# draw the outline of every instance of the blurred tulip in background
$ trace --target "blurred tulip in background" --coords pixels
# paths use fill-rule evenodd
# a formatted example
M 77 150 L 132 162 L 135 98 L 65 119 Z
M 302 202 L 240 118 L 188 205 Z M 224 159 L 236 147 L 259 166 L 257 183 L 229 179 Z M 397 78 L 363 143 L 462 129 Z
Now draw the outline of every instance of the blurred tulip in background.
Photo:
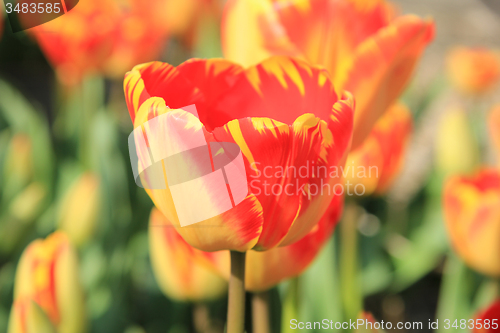
M 157 208 L 152 209 L 149 224 L 149 243 L 151 260 L 156 279 L 162 291 L 170 298 L 182 301 L 203 301 L 212 300 L 224 296 L 227 292 L 227 283 L 219 274 L 216 269 L 219 261 L 229 264 L 229 257 L 227 252 L 205 252 L 195 249 L 185 242 L 172 225 Z
M 491 109 L 489 115 L 488 120 L 488 124 L 489 132 L 493 146 L 495 150 L 498 165 L 500 166 L 500 105 L 497 105 Z
M 175 299 L 186 300 L 206 300 L 224 294 L 227 285 L 219 283 L 221 278 L 230 279 L 229 251 L 207 252 L 200 251 L 185 243 L 172 225 L 156 208 L 152 210 L 150 222 L 150 250 L 154 269 L 157 280 L 165 294 Z M 335 196 L 328 211 L 312 231 L 296 243 L 283 247 L 279 247 L 266 251 L 248 251 L 246 260 L 245 281 L 246 290 L 255 292 L 268 290 L 281 282 L 301 274 L 311 264 L 322 247 L 332 234 L 342 213 L 343 205 L 343 196 Z M 216 279 L 214 273 L 218 274 Z
M 469 118 L 465 111 L 459 108 L 451 108 L 445 112 L 440 120 L 438 127 L 435 152 L 436 168 L 445 176 L 457 174 L 467 174 L 473 172 L 478 166 L 480 162 L 480 155 L 479 146 L 471 127 L 471 123 Z
M 100 182 L 97 176 L 89 172 L 81 175 L 70 187 L 65 194 L 60 205 L 57 224 L 59 229 L 65 233 L 74 245 L 82 245 L 93 236 L 97 225 L 99 214 L 101 201 L 100 188 Z
M 413 15 L 397 16 L 391 4 L 381 0 L 366 2 L 347 0 L 292 1 L 286 2 L 266 0 L 230 0 L 226 5 L 222 25 L 222 38 L 224 54 L 230 60 L 238 62 L 246 66 L 256 64 L 272 54 L 280 54 L 300 56 L 311 63 L 323 66 L 330 72 L 335 88 L 348 90 L 355 96 L 356 104 L 353 139 L 353 149 L 357 149 L 369 134 L 376 121 L 396 100 L 405 88 L 424 49 L 433 38 L 434 24 L 429 20 L 423 20 Z
M 64 84 L 73 85 L 80 83 L 84 75 L 101 72 L 104 61 L 112 54 L 114 38 L 116 33 L 117 23 L 120 17 L 120 9 L 116 2 L 109 0 L 98 1 L 94 0 L 81 1 L 74 9 L 63 16 L 39 26 L 33 28 L 27 31 L 33 34 L 50 63 L 54 66 L 59 78 Z
M 500 300 L 497 300 L 487 308 L 478 314 L 475 319 L 476 327 L 471 331 L 474 333 L 478 333 L 497 332 L 500 327 Z M 494 318 L 495 320 L 496 326 L 493 322 Z M 477 328 L 480 326 L 482 328 Z
M 346 179 L 353 187 L 352 193 L 356 194 L 356 186 L 363 185 L 363 193 L 367 195 L 372 193 L 383 194 L 392 184 L 394 180 L 398 175 L 404 163 L 406 150 L 412 130 L 413 124 L 413 119 L 410 111 L 403 103 L 396 103 L 387 110 L 377 122 L 369 135 L 358 148 L 350 152 L 346 164 L 344 168 Z
M 450 240 L 455 250 L 470 267 L 484 274 L 498 277 L 500 274 L 500 172 L 493 169 L 483 169 L 471 176 L 455 176 L 448 180 L 444 189 L 444 208 L 445 220 Z
M 50 235 L 44 240 L 36 240 L 27 247 L 20 260 L 16 273 L 14 293 L 14 300 L 9 323 L 9 333 L 23 333 L 27 327 L 29 332 L 52 332 L 46 318 L 50 320 L 51 324 L 56 328 L 53 332 L 77 333 L 86 332 L 86 321 L 84 297 L 79 278 L 79 271 L 76 254 L 66 235 L 60 231 Z
M 130 114 L 135 127 L 141 126 L 147 121 L 161 114 L 170 113 L 169 121 L 184 137 L 191 137 L 194 133 L 203 132 L 208 142 L 225 142 L 236 143 L 242 150 L 248 183 L 253 189 L 241 203 L 224 213 L 191 226 L 180 228 L 169 189 L 146 189 L 155 204 L 189 244 L 204 251 L 229 250 L 245 251 L 252 248 L 263 250 L 290 244 L 300 239 L 313 229 L 327 209 L 333 197 L 333 191 L 321 191 L 321 184 L 334 185 L 340 183 L 340 176 L 330 177 L 328 172 L 317 176 L 311 170 L 302 178 L 297 171 L 300 167 L 309 168 L 313 166 L 338 167 L 344 164 L 351 138 L 353 102 L 350 94 L 338 95 L 333 88 L 328 72 L 305 62 L 286 57 L 273 57 L 247 69 L 226 60 L 214 59 L 205 60 L 193 59 L 175 67 L 165 63 L 154 62 L 137 66 L 125 76 L 124 86 L 126 99 Z M 199 119 L 183 110 L 172 110 L 196 103 Z M 287 172 L 276 175 L 276 168 L 295 168 L 296 172 Z M 275 184 L 282 187 L 276 196 L 268 189 Z M 285 193 L 284 188 L 289 183 L 296 189 L 290 195 Z M 309 189 L 313 183 L 317 188 L 316 193 L 304 192 L 300 188 Z M 217 205 L 217 198 L 213 198 L 213 205 Z M 271 173 L 263 171 L 271 168 Z
M 446 65 L 449 78 L 453 85 L 460 91 L 466 94 L 476 95 L 488 92 L 492 90 L 500 78 L 500 55 L 496 51 L 483 48 L 478 48 L 456 47 L 450 51 L 446 59 Z

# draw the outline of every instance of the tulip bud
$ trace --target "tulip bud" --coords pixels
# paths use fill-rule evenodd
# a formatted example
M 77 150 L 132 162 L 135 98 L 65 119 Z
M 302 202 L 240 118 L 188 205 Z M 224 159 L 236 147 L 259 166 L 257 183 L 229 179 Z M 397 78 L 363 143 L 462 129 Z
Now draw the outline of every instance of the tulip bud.
M 468 173 L 472 171 L 477 167 L 479 160 L 479 150 L 477 142 L 472 132 L 467 115 L 463 110 L 457 109 L 453 109 L 446 113 L 441 120 L 437 134 L 435 153 L 436 162 L 438 171 L 445 175 Z
M 223 296 L 227 289 L 227 282 L 218 275 L 212 261 L 229 259 L 228 251 L 211 253 L 199 251 L 187 244 L 177 232 L 174 227 L 163 215 L 160 211 L 154 208 L 151 213 L 149 226 L 150 254 L 154 273 L 161 290 L 170 298 L 182 301 L 199 301 L 215 299 Z
M 356 325 L 356 330 L 353 332 L 360 333 L 376 333 L 384 331 L 380 329 L 382 327 L 381 323 L 377 322 L 371 313 L 362 311 L 364 312 L 361 312 L 356 323 L 361 325 Z
M 499 164 L 500 166 L 500 105 L 496 105 L 490 112 L 488 119 L 488 124 L 491 140 L 493 144 L 494 148 L 496 152 L 496 156 Z
M 497 53 L 491 50 L 480 48 L 472 48 L 458 47 L 449 52 L 446 63 L 449 77 L 453 85 L 462 92 L 468 94 L 480 94 L 488 92 L 497 84 L 500 77 L 500 59 Z
M 61 232 L 55 232 L 43 240 L 35 240 L 28 246 L 22 255 L 16 272 L 14 292 L 14 303 L 9 324 L 9 333 L 18 332 L 20 328 L 30 327 L 29 332 L 51 332 L 48 324 L 41 312 L 47 317 L 58 332 L 73 333 L 80 333 L 85 331 L 86 322 L 84 298 L 78 274 L 77 256 L 66 235 Z M 23 309 L 27 309 L 29 316 L 23 316 Z
M 474 329 L 471 331 L 474 333 L 478 333 L 497 332 L 500 328 L 500 300 L 497 300 L 486 309 L 482 311 L 476 316 L 476 320 L 474 322 Z
M 397 176 L 403 165 L 406 150 L 412 129 L 413 123 L 411 112 L 406 106 L 400 103 L 396 103 L 386 111 L 386 113 L 378 120 L 370 134 L 358 148 L 350 152 L 344 170 L 346 185 L 352 184 L 354 189 L 353 194 L 359 195 L 375 193 L 380 194 L 384 193 L 390 187 Z M 358 188 L 362 187 L 363 191 Z
M 98 177 L 91 173 L 85 173 L 78 178 L 66 193 L 60 206 L 58 224 L 58 228 L 65 232 L 74 244 L 78 246 L 84 244 L 93 234 L 96 228 L 100 206 L 100 183 Z
M 446 184 L 444 190 L 444 207 L 445 221 L 450 239 L 456 251 L 467 264 L 479 272 L 496 277 L 500 276 L 500 173 L 493 169 L 484 169 L 470 177 L 463 177 L 457 176 L 450 179 Z
M 9 321 L 10 323 L 8 333 L 56 333 L 58 332 L 45 313 L 36 302 L 28 298 L 22 299 L 15 302 L 12 309 Z

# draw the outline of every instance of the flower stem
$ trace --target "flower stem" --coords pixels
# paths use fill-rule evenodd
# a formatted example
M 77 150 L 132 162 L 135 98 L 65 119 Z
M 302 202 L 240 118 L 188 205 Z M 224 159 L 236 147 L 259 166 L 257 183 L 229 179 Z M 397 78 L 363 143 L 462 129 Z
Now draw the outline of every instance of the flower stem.
M 358 259 L 358 246 L 357 223 L 359 216 L 358 206 L 353 202 L 346 201 L 343 220 L 340 225 L 341 237 L 340 260 L 340 274 L 342 290 L 342 297 L 345 319 L 356 320 L 362 308 L 362 296 L 359 276 Z
M 252 294 L 252 310 L 253 328 L 253 332 L 258 333 L 270 333 L 269 318 L 269 291 L 264 291 Z
M 231 274 L 229 282 L 228 310 L 227 323 L 227 333 L 244 333 L 245 305 L 245 288 L 244 284 L 246 252 L 230 251 L 231 261 Z

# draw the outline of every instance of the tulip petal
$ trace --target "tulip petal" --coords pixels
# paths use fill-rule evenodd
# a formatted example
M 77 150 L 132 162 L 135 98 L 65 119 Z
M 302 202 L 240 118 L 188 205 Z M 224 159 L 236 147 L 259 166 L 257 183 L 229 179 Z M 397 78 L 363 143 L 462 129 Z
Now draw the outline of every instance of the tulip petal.
M 262 230 L 262 207 L 254 195 L 250 195 L 233 208 L 226 211 L 214 217 L 206 219 L 193 225 L 181 227 L 178 209 L 185 208 L 186 214 L 190 211 L 200 211 L 205 209 L 221 211 L 217 209 L 223 202 L 221 196 L 210 196 L 211 203 L 200 207 L 200 202 L 195 202 L 191 206 L 191 202 L 174 205 L 174 197 L 171 189 L 168 185 L 162 189 L 153 187 L 146 190 L 153 201 L 186 241 L 193 246 L 206 251 L 215 251 L 225 249 L 230 249 L 240 251 L 246 251 L 254 246 Z M 159 97 L 148 99 L 141 107 L 136 118 L 135 127 L 144 125 L 147 134 L 151 135 L 152 131 L 146 126 L 151 114 L 159 116 L 165 114 L 169 115 L 162 126 L 175 129 L 169 133 L 175 133 L 175 135 L 157 138 L 151 146 L 153 155 L 158 154 L 163 158 L 162 151 L 186 151 L 186 138 L 209 135 L 204 129 L 199 120 L 191 114 L 182 110 L 174 110 L 166 108 L 165 104 Z M 196 156 L 188 154 L 183 156 L 184 160 L 179 160 L 177 164 L 184 165 L 188 169 L 196 173 L 205 166 L 200 165 Z M 158 131 L 159 135 L 166 135 L 167 131 Z M 172 182 L 169 177 L 168 182 Z
M 422 20 L 415 16 L 404 16 L 396 19 L 389 26 L 379 30 L 375 36 L 368 39 L 359 45 L 355 53 L 351 69 L 342 81 L 342 87 L 356 95 L 357 105 L 355 116 L 353 140 L 352 149 L 357 148 L 370 132 L 375 122 L 390 105 L 395 101 L 406 86 L 421 54 L 433 37 L 434 31 L 434 26 L 432 22 Z
M 166 102 L 168 107 L 173 109 L 187 106 L 193 104 L 199 100 L 199 92 L 187 79 L 182 76 L 176 68 L 166 63 L 156 62 L 151 62 L 135 66 L 130 72 L 125 75 L 124 86 L 126 103 L 133 123 L 137 112 L 138 112 L 141 105 L 150 97 L 161 97 Z
M 407 107 L 400 103 L 396 103 L 387 110 L 377 122 L 370 134 L 358 148 L 350 152 L 346 165 L 346 169 L 351 168 L 346 173 L 346 180 L 356 188 L 357 185 L 363 185 L 363 191 L 365 195 L 373 193 L 382 194 L 391 186 L 394 180 L 398 175 L 403 165 L 406 150 L 413 123 L 411 113 Z M 362 190 L 356 190 L 358 194 Z
M 473 322 L 477 323 L 471 333 L 484 333 L 493 332 L 498 330 L 497 324 L 500 317 L 500 300 L 497 300 L 486 309 L 481 312 L 476 316 L 476 320 Z M 489 328 L 484 328 L 486 321 L 489 320 Z M 478 324 L 481 323 L 481 325 Z
M 254 65 L 274 55 L 279 55 L 300 56 L 299 52 L 293 44 L 288 39 L 286 32 L 281 24 L 270 0 L 230 0 L 226 3 L 222 19 L 221 29 L 222 33 L 222 44 L 225 58 L 238 63 L 246 67 Z
M 266 60 L 256 66 L 245 69 L 245 75 L 241 77 L 229 92 L 223 96 L 215 106 L 215 113 L 226 113 L 234 115 L 234 119 L 248 117 L 262 117 L 271 118 L 280 122 L 290 125 L 302 114 L 311 113 L 323 120 L 328 121 L 331 115 L 332 107 L 339 98 L 333 87 L 328 72 L 321 68 L 312 66 L 301 60 L 280 56 L 276 56 Z M 213 124 L 217 127 L 223 126 L 225 122 Z
M 313 1 L 293 0 L 276 0 L 274 7 L 278 15 L 279 19 L 292 43 L 297 47 L 307 60 L 314 64 L 321 64 L 331 73 L 332 77 L 337 78 L 351 60 L 356 47 L 364 40 L 374 34 L 381 28 L 387 25 L 392 16 L 393 10 L 391 5 L 385 1 L 358 1 L 348 0 L 342 1 L 320 0 Z M 338 83 L 334 78 L 335 87 Z
M 349 123 L 352 116 L 353 101 L 348 97 L 334 105 L 330 122 L 328 123 L 310 114 L 305 114 L 296 119 L 292 127 L 268 118 L 246 118 L 232 121 L 222 128 L 217 128 L 212 134 L 217 141 L 237 143 L 244 155 L 250 190 L 257 197 L 263 208 L 263 230 L 255 249 L 262 250 L 273 248 L 281 243 L 289 244 L 301 238 L 310 231 L 325 212 L 334 194 L 330 187 L 327 192 L 322 191 L 322 185 L 327 184 L 332 185 L 340 181 L 340 177 L 331 177 L 328 167 L 331 165 L 338 166 L 345 158 L 350 138 Z M 312 186 L 315 186 L 315 192 L 311 191 Z M 342 129 L 337 128 L 340 123 Z
M 314 229 L 309 232 L 306 236 L 291 245 L 278 247 L 265 252 L 255 251 L 250 251 L 247 253 L 245 286 L 248 291 L 264 291 L 269 289 L 286 279 L 291 278 L 300 274 L 311 264 L 325 243 L 331 236 L 338 221 L 342 213 L 343 201 L 343 196 L 334 196 L 328 210 L 320 220 Z

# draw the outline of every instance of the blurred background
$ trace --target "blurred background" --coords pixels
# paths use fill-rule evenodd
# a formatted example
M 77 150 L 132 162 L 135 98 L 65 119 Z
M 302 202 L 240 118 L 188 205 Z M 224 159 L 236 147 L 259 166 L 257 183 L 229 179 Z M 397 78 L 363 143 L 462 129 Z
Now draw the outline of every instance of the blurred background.
M 153 204 L 145 192 L 134 184 L 128 156 L 127 139 L 132 127 L 123 94 L 123 74 L 135 64 L 151 60 L 161 60 L 177 65 L 192 57 L 222 57 L 219 22 L 224 1 L 190 0 L 186 7 L 173 0 L 172 15 L 183 18 L 150 41 L 156 48 L 121 65 L 118 60 L 108 66 L 104 74 L 86 76 L 75 84 L 75 70 L 55 70 L 47 58 L 48 51 L 40 47 L 51 37 L 49 24 L 46 31 L 34 33 L 29 30 L 13 34 L 2 4 L 3 19 L 0 38 L 0 332 L 6 332 L 14 296 L 15 273 L 22 251 L 35 239 L 45 237 L 57 229 L 65 230 L 76 247 L 90 332 L 154 333 L 209 332 L 196 326 L 197 317 L 210 316 L 212 332 L 221 332 L 227 311 L 226 297 L 201 303 L 174 301 L 161 292 L 151 267 L 148 239 L 148 220 Z M 360 257 L 360 292 L 364 300 L 364 309 L 380 321 L 422 321 L 426 333 L 428 319 L 451 317 L 468 319 L 493 301 L 498 291 L 498 282 L 467 267 L 451 249 L 445 226 L 442 202 L 443 181 L 450 173 L 471 171 L 480 162 L 492 165 L 497 162 L 488 135 L 486 116 L 491 107 L 500 101 L 498 88 L 480 96 L 465 95 L 453 86 L 446 73 L 446 61 L 449 50 L 457 46 L 480 47 L 495 50 L 500 44 L 500 6 L 497 0 L 395 0 L 395 4 L 403 12 L 433 18 L 436 24 L 436 37 L 424 54 L 412 81 L 402 98 L 414 115 L 414 130 L 400 175 L 386 195 L 365 197 L 359 201 L 358 242 Z M 272 332 L 284 332 L 282 323 L 290 313 L 289 298 L 301 300 L 292 311 L 303 321 L 341 318 L 340 271 L 338 253 L 339 231 L 334 236 L 308 270 L 301 277 L 282 283 L 270 291 Z M 440 161 L 440 150 L 462 142 L 460 138 L 467 135 L 472 145 L 460 145 L 450 161 Z M 447 111 L 462 110 L 468 119 L 455 126 L 442 124 Z M 93 41 L 82 41 L 80 47 L 91 47 Z M 89 54 L 98 54 L 98 50 L 89 49 Z

